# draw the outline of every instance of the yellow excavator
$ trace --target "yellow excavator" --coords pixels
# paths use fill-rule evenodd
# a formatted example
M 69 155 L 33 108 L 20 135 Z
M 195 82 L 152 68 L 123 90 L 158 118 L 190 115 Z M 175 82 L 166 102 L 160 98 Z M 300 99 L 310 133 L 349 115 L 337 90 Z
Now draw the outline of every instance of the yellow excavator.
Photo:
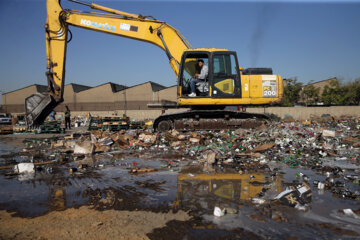
M 148 107 L 173 108 L 190 108 L 189 111 L 171 114 L 163 114 L 153 121 L 154 130 L 165 131 L 173 128 L 181 130 L 250 128 L 260 124 L 269 117 L 262 114 L 252 114 L 241 111 L 226 110 L 225 107 L 230 106 L 265 105 L 281 103 L 283 95 L 283 81 L 281 76 L 272 74 L 272 68 L 252 68 L 244 69 L 239 66 L 236 53 L 227 49 L 207 48 L 193 48 L 180 32 L 165 22 L 157 20 L 154 17 L 128 13 L 95 4 L 90 4 L 74 0 L 67 0 L 75 3 L 84 5 L 99 11 L 93 12 L 63 9 L 59 0 L 47 0 L 47 20 L 45 25 L 46 41 L 48 90 L 44 93 L 36 93 L 25 99 L 26 122 L 29 127 L 41 124 L 53 109 L 63 101 L 65 74 L 66 48 L 72 36 L 69 26 L 73 26 L 86 29 L 133 39 L 150 43 L 159 47 L 166 53 L 170 64 L 177 78 L 177 102 L 164 102 L 156 104 L 149 104 Z M 190 97 L 191 89 L 191 82 L 195 74 L 200 72 L 198 61 L 201 60 L 208 68 L 208 77 L 196 85 L 196 97 Z

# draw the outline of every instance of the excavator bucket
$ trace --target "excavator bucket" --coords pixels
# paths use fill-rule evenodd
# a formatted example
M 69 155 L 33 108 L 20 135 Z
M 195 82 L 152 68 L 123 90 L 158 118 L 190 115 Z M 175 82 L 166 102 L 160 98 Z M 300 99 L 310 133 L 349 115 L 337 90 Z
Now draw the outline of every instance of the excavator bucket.
M 55 101 L 52 96 L 45 92 L 46 93 L 37 93 L 30 96 L 25 99 L 25 103 L 26 121 L 27 127 L 35 127 L 42 124 L 46 118 L 50 113 L 58 104 L 59 103 Z

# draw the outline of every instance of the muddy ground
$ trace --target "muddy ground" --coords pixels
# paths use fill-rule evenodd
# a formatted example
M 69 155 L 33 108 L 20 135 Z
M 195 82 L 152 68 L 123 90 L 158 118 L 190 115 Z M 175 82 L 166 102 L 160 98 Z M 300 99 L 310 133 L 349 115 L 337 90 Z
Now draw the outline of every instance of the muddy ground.
M 360 162 L 358 145 L 343 146 L 339 139 L 324 140 L 324 144 L 334 143 L 334 150 L 337 145 L 346 150 L 328 151 L 328 155 L 323 157 L 320 152 L 321 165 L 314 161 L 293 165 L 293 160 L 280 143 L 265 151 L 259 156 L 254 153 L 232 159 L 224 158 L 209 164 L 209 157 L 201 155 L 201 145 L 193 146 L 189 149 L 172 147 L 165 149 L 146 147 L 112 150 L 89 155 L 75 157 L 70 153 L 45 148 L 42 152 L 23 152 L 29 142 L 40 145 L 47 141 L 56 142 L 61 135 L 44 135 L 9 135 L 0 137 L 0 166 L 14 165 L 20 162 L 38 161 L 55 159 L 54 163 L 37 166 L 34 174 L 14 174 L 12 169 L 0 170 L 0 239 L 360 239 L 360 223 L 359 186 Z M 310 190 L 309 199 L 297 199 L 296 195 L 286 198 L 290 201 L 274 200 L 284 189 L 308 186 Z M 157 170 L 149 172 L 134 174 L 130 173 L 133 168 Z M 358 142 L 358 130 L 354 129 L 347 132 Z M 214 216 L 214 207 L 224 210 L 224 216 Z M 318 187 L 318 181 L 327 184 L 323 189 Z M 291 201 L 297 202 L 297 206 L 290 206 Z M 352 213 L 344 212 L 344 209 L 351 209 Z M 280 161 L 276 158 L 285 155 Z M 313 159 L 310 154 L 306 159 Z
M 161 228 L 165 227 L 167 222 L 176 220 L 179 221 L 185 221 L 189 219 L 188 214 L 182 211 L 175 213 L 155 213 L 147 211 L 120 211 L 112 210 L 100 211 L 84 206 L 77 209 L 72 208 L 62 211 L 53 211 L 45 215 L 34 218 L 26 218 L 14 217 L 9 213 L 5 211 L 0 212 L 1 237 L 4 239 L 93 239 L 149 239 L 146 235 L 156 228 Z

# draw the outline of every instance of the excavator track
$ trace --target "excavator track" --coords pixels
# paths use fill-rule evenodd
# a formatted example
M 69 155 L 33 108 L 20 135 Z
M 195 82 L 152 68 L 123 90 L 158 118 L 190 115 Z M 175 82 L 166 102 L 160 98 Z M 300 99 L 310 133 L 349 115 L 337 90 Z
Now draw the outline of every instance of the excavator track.
M 164 114 L 155 119 L 153 126 L 155 131 L 167 131 L 171 129 L 174 129 L 182 131 L 197 130 L 211 130 L 234 129 L 242 128 L 245 129 L 254 129 L 259 127 L 270 122 L 270 118 L 268 115 L 234 111 L 218 110 L 190 110 L 192 111 L 179 112 L 181 113 Z

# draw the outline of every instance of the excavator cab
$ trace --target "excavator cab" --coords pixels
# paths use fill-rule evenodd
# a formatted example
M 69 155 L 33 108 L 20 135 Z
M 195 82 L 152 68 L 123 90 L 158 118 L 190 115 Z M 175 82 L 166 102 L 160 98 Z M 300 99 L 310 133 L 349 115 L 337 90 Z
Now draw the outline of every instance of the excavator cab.
M 209 69 L 208 77 L 205 81 L 201 81 L 196 84 L 196 90 L 197 98 L 241 98 L 241 87 L 240 76 L 236 53 L 225 50 L 216 51 L 218 50 L 208 51 L 193 49 L 184 52 L 181 64 L 179 78 L 179 96 L 182 98 L 188 98 L 188 96 L 191 92 L 190 84 L 195 74 L 201 72 L 197 60 L 202 59 Z

